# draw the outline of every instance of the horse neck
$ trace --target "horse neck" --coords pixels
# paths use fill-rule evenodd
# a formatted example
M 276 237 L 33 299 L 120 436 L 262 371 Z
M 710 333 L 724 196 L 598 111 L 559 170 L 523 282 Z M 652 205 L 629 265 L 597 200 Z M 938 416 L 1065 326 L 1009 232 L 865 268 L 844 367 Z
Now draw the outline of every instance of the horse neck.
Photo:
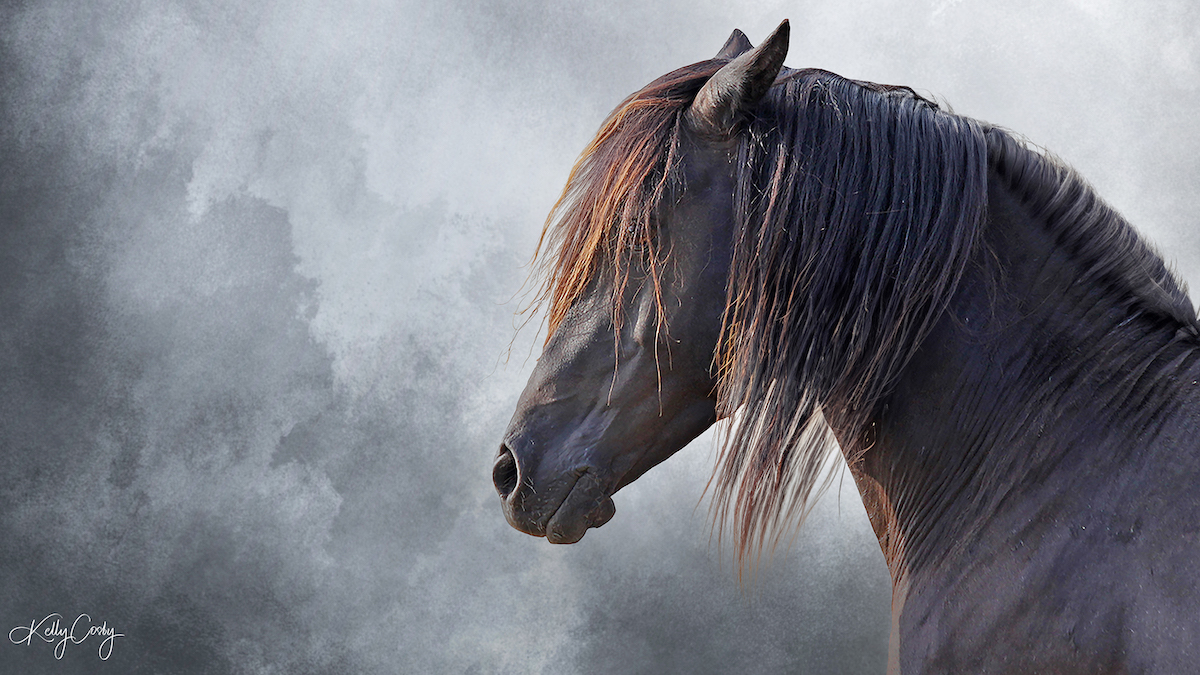
M 1159 382 L 1164 371 L 1197 371 L 1196 339 L 1172 319 L 1138 310 L 1104 285 L 1076 283 L 1087 275 L 1086 265 L 1062 247 L 1048 227 L 1031 216 L 1026 208 L 995 175 L 989 177 L 989 215 L 983 242 L 952 301 L 863 432 L 861 458 L 851 458 L 852 469 L 895 580 L 947 560 L 982 533 L 998 513 L 1031 491 L 1067 491 L 1084 463 L 1091 472 L 1132 460 L 1147 438 L 1160 430 L 1172 399 L 1150 383 Z

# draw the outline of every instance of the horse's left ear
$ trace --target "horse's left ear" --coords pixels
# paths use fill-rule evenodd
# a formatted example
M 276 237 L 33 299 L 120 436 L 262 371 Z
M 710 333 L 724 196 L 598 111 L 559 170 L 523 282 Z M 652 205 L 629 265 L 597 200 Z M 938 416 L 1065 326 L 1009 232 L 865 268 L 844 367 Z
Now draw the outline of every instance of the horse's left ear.
M 746 35 L 740 30 L 735 28 L 725 43 L 714 58 L 717 59 L 733 59 L 745 52 L 751 50 L 753 47 Z
M 753 109 L 766 93 L 780 71 L 788 49 L 790 28 L 786 19 L 758 47 L 742 53 L 716 72 L 699 92 L 686 114 L 686 119 L 691 128 L 706 137 L 725 139 L 732 135 L 741 116 Z M 736 35 L 731 37 L 729 42 L 734 42 Z

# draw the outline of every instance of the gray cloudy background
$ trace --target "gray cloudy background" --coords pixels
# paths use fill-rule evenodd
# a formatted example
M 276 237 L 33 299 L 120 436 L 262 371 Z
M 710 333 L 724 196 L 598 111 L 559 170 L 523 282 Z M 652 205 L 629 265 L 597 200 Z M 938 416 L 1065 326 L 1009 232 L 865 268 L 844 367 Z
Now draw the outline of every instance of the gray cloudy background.
M 619 494 L 617 518 L 575 546 L 555 547 L 505 524 L 489 479 L 492 456 L 532 363 L 533 329 L 514 335 L 514 301 L 541 224 L 577 153 L 619 99 L 665 71 L 712 56 L 735 25 L 757 43 L 785 16 L 794 22 L 790 66 L 820 66 L 860 79 L 913 85 L 967 114 L 1011 127 L 1073 163 L 1200 288 L 1200 240 L 1194 230 L 1200 150 L 1193 114 L 1200 102 L 1200 16 L 1191 2 L 925 0 L 917 2 L 427 2 L 65 1 L 6 3 L 0 15 L 0 622 L 5 631 L 58 611 L 70 619 L 83 612 L 125 634 L 101 662 L 95 637 L 54 658 L 52 645 L 0 643 L 0 673 L 882 673 L 890 586 L 852 484 L 829 493 L 796 543 L 744 591 L 710 539 L 701 493 L 713 457 L 707 436 Z

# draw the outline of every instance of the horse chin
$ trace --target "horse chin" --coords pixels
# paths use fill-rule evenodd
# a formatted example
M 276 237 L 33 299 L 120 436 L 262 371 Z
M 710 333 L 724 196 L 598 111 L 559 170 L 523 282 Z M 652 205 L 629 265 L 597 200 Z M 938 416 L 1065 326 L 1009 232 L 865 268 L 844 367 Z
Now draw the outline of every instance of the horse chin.
M 547 522 L 545 536 L 550 543 L 561 544 L 575 543 L 582 539 L 588 529 L 601 527 L 615 515 L 615 504 L 604 488 L 601 482 L 593 473 L 584 471 Z

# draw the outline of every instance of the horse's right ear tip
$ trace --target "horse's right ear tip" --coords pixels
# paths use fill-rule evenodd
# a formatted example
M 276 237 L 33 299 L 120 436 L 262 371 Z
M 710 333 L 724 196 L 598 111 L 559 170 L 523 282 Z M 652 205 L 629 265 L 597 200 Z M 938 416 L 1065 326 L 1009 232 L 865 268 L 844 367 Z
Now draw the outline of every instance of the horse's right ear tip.
M 760 46 L 768 49 L 773 52 L 779 52 L 786 53 L 790 44 L 790 22 L 785 17 L 777 27 L 764 41 Z

